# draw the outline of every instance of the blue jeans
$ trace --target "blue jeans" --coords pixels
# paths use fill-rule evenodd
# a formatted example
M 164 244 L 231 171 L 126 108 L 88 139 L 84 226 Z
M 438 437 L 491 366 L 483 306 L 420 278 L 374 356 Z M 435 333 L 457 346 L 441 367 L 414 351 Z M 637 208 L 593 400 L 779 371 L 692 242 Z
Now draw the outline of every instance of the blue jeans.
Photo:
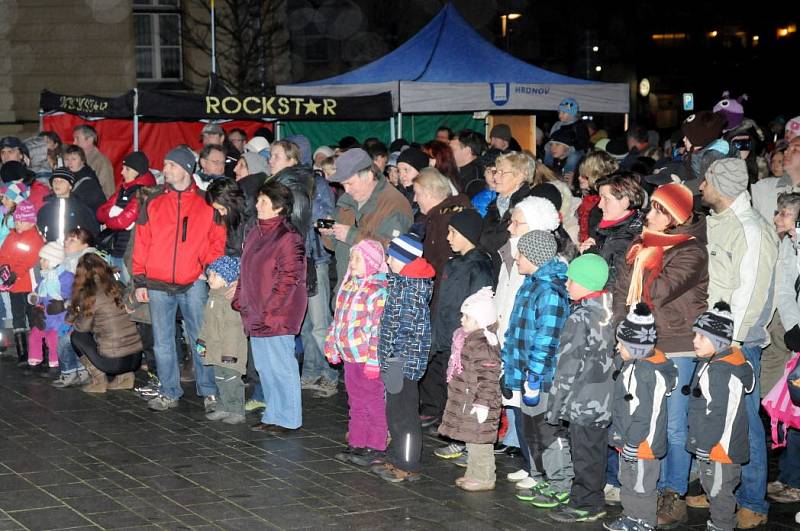
M 681 392 L 683 385 L 690 385 L 693 373 L 696 366 L 694 357 L 676 357 L 671 358 L 678 372 L 677 386 L 667 399 L 667 453 L 661 460 L 661 468 L 658 486 L 659 490 L 668 489 L 682 496 L 686 494 L 692 459 L 692 455 L 686 451 L 686 445 L 688 434 L 688 411 L 689 395 L 685 395 Z
M 70 340 L 71 333 L 59 337 L 58 342 L 58 357 L 60 370 L 62 374 L 70 374 L 80 370 L 85 370 L 83 366 L 78 359 Z
M 523 460 L 523 468 L 530 473 L 533 467 L 528 446 L 524 438 L 523 414 L 520 408 L 516 407 L 511 407 L 507 410 L 512 412 L 515 432 Z
M 759 414 L 760 402 L 760 369 L 761 347 L 757 345 L 745 345 L 742 349 L 744 356 L 753 367 L 755 378 L 755 384 L 752 393 L 745 395 L 745 403 L 747 411 L 749 426 L 750 461 L 741 468 L 741 482 L 736 492 L 736 498 L 739 505 L 752 511 L 764 515 L 768 514 L 769 504 L 765 498 L 766 494 L 767 474 L 767 455 L 765 430 Z
M 330 311 L 330 282 L 328 274 L 328 264 L 316 264 L 317 288 L 317 294 L 309 299 L 306 313 L 301 332 L 301 336 L 304 352 L 302 374 L 303 380 L 312 381 L 320 377 L 330 382 L 337 383 L 339 376 L 338 371 L 330 366 L 323 354 L 324 344 L 327 332 L 332 319 Z
M 290 335 L 269 337 L 250 337 L 254 363 L 259 374 L 264 395 L 264 400 L 266 407 L 261 419 L 262 423 L 280 426 L 291 429 L 298 429 L 302 424 L 301 391 L 299 369 L 294 353 L 294 336 Z
M 619 454 L 615 448 L 609 447 L 608 446 L 607 453 L 606 482 L 608 484 L 618 488 L 622 486 L 619 480 Z
M 779 471 L 778 480 L 782 483 L 790 486 L 794 488 L 800 488 L 800 430 L 793 429 L 789 429 L 787 435 L 787 444 L 779 458 Z
M 208 292 L 207 283 L 202 280 L 198 280 L 184 293 L 172 294 L 162 291 L 148 290 L 150 311 L 153 331 L 157 373 L 160 381 L 160 393 L 170 399 L 178 399 L 184 394 L 180 384 L 180 372 L 175 338 L 176 330 L 176 315 L 178 307 L 180 307 L 194 366 L 197 392 L 199 396 L 215 395 L 217 391 L 214 378 L 213 366 L 205 366 L 193 346 L 202 327 Z
M 113 268 L 118 268 L 120 277 L 119 279 L 122 284 L 128 285 L 130 281 L 130 276 L 124 261 L 124 257 L 117 257 L 109 256 L 109 261 Z
M 508 426 L 505 436 L 502 442 L 505 446 L 520 448 L 520 444 L 515 421 L 516 414 L 514 408 L 508 407 L 509 408 L 504 408 L 507 416 Z
M 263 389 L 260 382 L 254 385 L 252 394 L 251 395 L 251 399 L 260 402 L 264 402 L 264 396 Z

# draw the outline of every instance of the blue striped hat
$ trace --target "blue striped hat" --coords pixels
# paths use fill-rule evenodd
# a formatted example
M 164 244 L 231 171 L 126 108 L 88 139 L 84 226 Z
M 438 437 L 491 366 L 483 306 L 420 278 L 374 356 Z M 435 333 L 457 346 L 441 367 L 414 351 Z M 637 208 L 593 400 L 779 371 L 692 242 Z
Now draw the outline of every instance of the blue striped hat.
M 393 239 L 388 246 L 388 255 L 391 256 L 405 264 L 407 264 L 422 256 L 423 250 L 423 245 L 419 238 L 415 234 L 407 233 Z

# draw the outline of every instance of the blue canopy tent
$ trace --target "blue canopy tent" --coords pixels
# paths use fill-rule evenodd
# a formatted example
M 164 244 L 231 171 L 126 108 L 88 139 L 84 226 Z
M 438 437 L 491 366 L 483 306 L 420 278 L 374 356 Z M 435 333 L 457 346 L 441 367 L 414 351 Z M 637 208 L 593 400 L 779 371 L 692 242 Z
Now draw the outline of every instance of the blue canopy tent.
M 565 76 L 528 64 L 497 48 L 486 40 L 461 16 L 453 5 L 448 3 L 425 27 L 398 48 L 381 58 L 345 74 L 321 80 L 277 87 L 277 93 L 289 95 L 302 94 L 318 96 L 356 96 L 391 91 L 395 113 L 429 113 L 507 110 L 554 110 L 564 98 L 571 97 L 578 101 L 583 112 L 627 113 L 629 109 L 629 85 L 625 83 L 604 83 Z

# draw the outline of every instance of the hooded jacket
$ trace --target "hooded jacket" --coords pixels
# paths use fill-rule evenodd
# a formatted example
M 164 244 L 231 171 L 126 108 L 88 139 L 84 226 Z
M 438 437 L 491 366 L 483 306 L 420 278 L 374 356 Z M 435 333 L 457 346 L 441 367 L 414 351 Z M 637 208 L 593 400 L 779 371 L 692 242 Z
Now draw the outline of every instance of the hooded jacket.
M 494 277 L 497 278 L 500 270 L 501 260 L 497 253 L 502 246 L 509 240 L 508 225 L 513 208 L 521 201 L 530 195 L 531 188 L 528 183 L 523 183 L 521 187 L 510 196 L 510 204 L 508 209 L 501 217 L 497 204 L 497 200 L 488 206 L 486 214 L 483 220 L 482 230 L 480 238 L 480 246 L 489 252 L 492 258 L 493 264 Z
M 45 203 L 37 214 L 37 226 L 47 242 L 58 240 L 75 228 L 84 228 L 96 237 L 99 232 L 99 226 L 95 214 L 81 201 L 72 196 L 65 198 L 57 198 L 53 193 L 46 198 Z M 61 216 L 63 212 L 63 220 Z
M 617 275 L 617 269 L 623 265 L 628 248 L 633 240 L 642 233 L 644 218 L 642 211 L 636 210 L 632 214 L 612 225 L 603 228 L 598 225 L 595 244 L 585 252 L 599 255 L 604 258 L 609 267 L 609 274 L 606 289 L 613 290 Z
M 284 185 L 289 188 L 293 196 L 291 223 L 303 237 L 305 241 L 312 229 L 311 210 L 311 201 L 314 185 L 314 177 L 313 170 L 308 166 L 298 164 L 283 169 L 267 178 L 267 182 L 276 182 Z
M 157 181 L 149 171 L 128 183 L 123 182 L 114 194 L 97 209 L 97 219 L 101 224 L 105 224 L 107 228 L 116 232 L 113 246 L 112 257 L 123 257 L 130 237 L 130 230 L 139 216 L 139 206 L 136 196 L 136 191 L 143 186 L 155 186 Z M 111 215 L 113 210 L 115 214 Z
M 469 200 L 463 193 L 453 196 L 449 196 L 431 209 L 424 216 L 424 230 L 423 255 L 431 264 L 436 272 L 436 278 L 434 284 L 434 299 L 431 307 L 435 308 L 444 269 L 446 264 L 454 255 L 447 239 L 449 222 L 453 215 L 471 206 Z
M 230 301 L 225 297 L 228 287 L 216 289 L 209 289 L 209 293 L 205 308 L 203 325 L 199 335 L 197 341 L 205 346 L 203 358 L 203 365 L 212 365 L 231 369 L 241 374 L 246 373 L 248 348 L 247 338 L 242 329 L 242 321 L 238 312 L 232 308 Z
M 755 382 L 753 369 L 738 347 L 733 347 L 708 359 L 700 359 L 695 370 L 690 387 L 699 389 L 701 393 L 699 397 L 690 394 L 688 408 L 688 436 L 685 450 L 693 454 L 698 450 L 709 452 L 711 461 L 728 464 L 745 464 L 749 459 L 749 427 L 744 395 L 753 391 Z
M 636 447 L 639 459 L 659 459 L 666 454 L 667 444 L 667 398 L 674 390 L 677 384 L 677 371 L 673 363 L 660 350 L 654 350 L 649 357 L 622 363 L 615 381 L 612 417 L 613 421 L 610 433 L 610 444 L 617 448 L 627 445 Z M 631 400 L 624 399 L 630 394 Z
M 406 265 L 399 274 L 391 272 L 387 273 L 387 292 L 378 345 L 378 355 L 382 368 L 386 368 L 386 360 L 390 358 L 404 358 L 403 371 L 406 380 L 419 381 L 424 374 L 427 367 L 431 341 L 430 310 L 429 306 L 435 273 L 431 265 L 423 258 L 418 258 Z
M 693 352 L 692 339 L 694 335 L 693 325 L 698 316 L 708 309 L 708 299 L 709 272 L 706 229 L 706 220 L 704 216 L 696 214 L 690 222 L 667 231 L 668 234 L 686 234 L 695 238 L 666 249 L 664 253 L 661 271 L 652 283 L 649 290 L 652 303 L 651 307 L 657 330 L 657 348 L 666 354 L 682 352 Z M 614 322 L 618 324 L 624 319 L 627 313 L 626 302 L 633 266 L 624 258 L 617 263 L 617 280 L 613 292 Z M 644 285 L 653 273 L 649 270 L 645 270 L 643 280 Z
M 560 337 L 560 345 L 556 370 L 548 401 L 549 422 L 553 423 L 562 420 L 582 426 L 605 428 L 610 424 L 613 394 L 613 352 L 615 341 L 614 328 L 611 317 L 611 295 L 607 292 L 598 292 L 573 304 L 571 313 L 566 321 Z
M 31 291 L 32 287 L 30 271 L 38 262 L 38 254 L 44 242 L 36 229 L 32 228 L 21 233 L 13 229 L 8 235 L 0 248 L 0 265 L 9 265 L 10 269 L 16 274 L 17 278 L 9 291 L 13 293 L 26 293 Z
M 75 173 L 75 180 L 70 195 L 82 203 L 95 215 L 97 210 L 106 200 L 106 196 L 94 171 L 91 167 L 84 165 L 82 169 Z
M 92 314 L 88 316 L 80 314 L 74 318 L 74 329 L 79 332 L 91 332 L 96 340 L 99 354 L 108 358 L 120 358 L 141 352 L 143 347 L 139 333 L 134 322 L 123 308 L 119 308 L 111 297 L 102 291 L 97 294 Z
M 461 306 L 465 299 L 485 286 L 494 288 L 494 278 L 491 259 L 488 254 L 478 248 L 474 248 L 464 255 L 457 255 L 447 261 L 441 275 L 440 292 L 447 295 L 439 297 L 432 316 L 432 352 L 440 351 L 445 352 L 450 350 L 453 332 L 460 326 Z
M 307 304 L 305 251 L 302 236 L 286 218 L 279 216 L 266 220 L 259 220 L 246 236 L 241 260 L 240 277 L 233 300 L 233 308 L 240 312 L 246 335 L 254 337 L 269 337 L 299 334 Z

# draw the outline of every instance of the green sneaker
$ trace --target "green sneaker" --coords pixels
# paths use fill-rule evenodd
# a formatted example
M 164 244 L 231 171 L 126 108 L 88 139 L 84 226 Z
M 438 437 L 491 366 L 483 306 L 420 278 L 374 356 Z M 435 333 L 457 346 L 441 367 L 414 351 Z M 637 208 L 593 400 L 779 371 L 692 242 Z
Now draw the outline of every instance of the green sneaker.
M 522 501 L 531 502 L 541 491 L 550 487 L 546 481 L 541 481 L 530 488 L 524 489 L 517 489 L 515 494 L 518 499 Z
M 264 402 L 258 401 L 253 399 L 249 399 L 245 404 L 245 411 L 250 412 L 265 408 L 266 406 Z
M 596 512 L 592 512 L 571 507 L 567 505 L 559 508 L 549 514 L 550 518 L 555 521 L 561 523 L 589 522 L 593 522 L 598 520 L 606 515 L 606 511 L 602 510 L 597 510 Z
M 569 502 L 569 491 L 562 492 L 558 492 L 550 488 L 540 490 L 538 494 L 531 500 L 531 504 L 536 507 L 547 509 L 554 508 Z

